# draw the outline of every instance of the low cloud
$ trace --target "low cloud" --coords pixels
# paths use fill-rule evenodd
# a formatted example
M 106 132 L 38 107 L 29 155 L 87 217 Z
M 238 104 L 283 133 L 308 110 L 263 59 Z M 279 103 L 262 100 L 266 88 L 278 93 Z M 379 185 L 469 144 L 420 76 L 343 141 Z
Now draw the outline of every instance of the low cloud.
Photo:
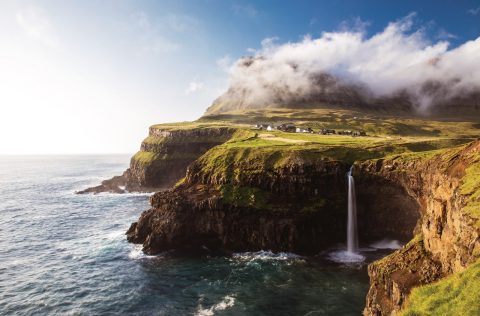
M 205 85 L 201 82 L 196 81 L 191 81 L 185 91 L 186 94 L 193 94 L 198 92 L 202 90 L 203 90 L 204 86 Z
M 349 85 L 360 87 L 376 97 L 390 96 L 405 91 L 412 97 L 411 101 L 421 109 L 427 109 L 432 105 L 435 96 L 425 92 L 425 87 L 430 86 L 446 88 L 441 97 L 446 99 L 480 89 L 480 64 L 477 59 L 480 54 L 480 38 L 465 43 L 456 48 L 450 49 L 448 41 L 442 40 L 432 43 L 426 37 L 422 28 L 413 29 L 415 14 L 411 14 L 406 17 L 390 23 L 380 32 L 368 38 L 362 29 L 367 26 L 358 19 L 358 30 L 345 29 L 335 32 L 325 32 L 318 38 L 305 37 L 301 42 L 277 44 L 275 39 L 270 38 L 263 41 L 262 46 L 252 57 L 243 58 L 235 62 L 230 69 L 230 80 L 231 88 L 241 92 L 245 103 L 267 104 L 276 98 L 279 92 L 299 96 L 317 93 L 322 88 L 318 83 L 319 76 L 327 74 Z M 449 38 L 453 36 L 445 32 L 444 37 Z

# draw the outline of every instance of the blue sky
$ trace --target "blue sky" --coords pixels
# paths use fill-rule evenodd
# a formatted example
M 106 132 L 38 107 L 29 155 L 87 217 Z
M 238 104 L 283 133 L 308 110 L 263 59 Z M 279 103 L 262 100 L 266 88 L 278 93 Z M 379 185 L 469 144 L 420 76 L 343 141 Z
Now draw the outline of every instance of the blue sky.
M 306 34 L 316 38 L 326 31 L 340 31 L 346 29 L 362 29 L 368 37 L 381 31 L 389 24 L 415 11 L 415 29 L 422 29 L 431 42 L 447 40 L 452 48 L 480 36 L 480 1 L 255 1 L 201 0 L 179 1 L 88 0 L 82 1 L 14 1 L 4 0 L 0 5 L 0 154 L 57 153 L 103 153 L 136 151 L 150 124 L 162 122 L 192 120 L 199 117 L 215 98 L 227 88 L 229 76 L 225 69 L 236 59 L 260 48 L 262 40 L 273 37 L 277 43 L 300 41 Z

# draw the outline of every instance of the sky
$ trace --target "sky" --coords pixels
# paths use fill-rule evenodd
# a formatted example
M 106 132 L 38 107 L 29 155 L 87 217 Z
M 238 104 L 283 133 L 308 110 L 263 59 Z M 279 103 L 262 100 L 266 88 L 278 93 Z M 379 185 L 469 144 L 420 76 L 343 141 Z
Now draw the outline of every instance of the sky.
M 266 39 L 281 44 L 302 41 L 307 35 L 315 39 L 325 33 L 360 28 L 368 37 L 381 31 L 390 23 L 414 14 L 416 29 L 421 29 L 427 39 L 433 43 L 446 40 L 452 49 L 480 36 L 480 1 L 385 1 L 379 0 L 285 1 L 183 0 L 168 1 L 114 0 L 48 0 L 26 1 L 0 0 L 0 154 L 59 154 L 134 153 L 147 133 L 150 125 L 158 123 L 193 120 L 201 116 L 212 101 L 228 88 L 230 66 L 239 58 L 261 50 Z

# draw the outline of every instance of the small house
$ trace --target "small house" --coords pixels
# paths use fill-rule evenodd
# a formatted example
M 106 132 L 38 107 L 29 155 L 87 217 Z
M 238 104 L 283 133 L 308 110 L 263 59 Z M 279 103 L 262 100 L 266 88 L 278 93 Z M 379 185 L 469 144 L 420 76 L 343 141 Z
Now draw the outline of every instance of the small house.
M 278 130 L 286 132 L 296 132 L 296 126 L 292 123 L 286 123 L 279 125 L 277 128 Z
M 336 134 L 336 131 L 333 129 L 321 129 L 319 133 L 319 134 L 326 135 L 332 135 Z

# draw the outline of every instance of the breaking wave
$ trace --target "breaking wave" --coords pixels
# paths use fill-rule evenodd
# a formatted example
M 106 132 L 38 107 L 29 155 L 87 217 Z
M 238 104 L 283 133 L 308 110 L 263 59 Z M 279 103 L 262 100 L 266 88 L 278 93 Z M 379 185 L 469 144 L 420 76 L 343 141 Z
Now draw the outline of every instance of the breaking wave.
M 222 311 L 234 306 L 235 302 L 235 297 L 231 295 L 226 295 L 220 302 L 207 309 L 203 308 L 201 304 L 199 306 L 195 314 L 197 316 L 210 316 L 215 315 L 216 310 L 217 311 Z

